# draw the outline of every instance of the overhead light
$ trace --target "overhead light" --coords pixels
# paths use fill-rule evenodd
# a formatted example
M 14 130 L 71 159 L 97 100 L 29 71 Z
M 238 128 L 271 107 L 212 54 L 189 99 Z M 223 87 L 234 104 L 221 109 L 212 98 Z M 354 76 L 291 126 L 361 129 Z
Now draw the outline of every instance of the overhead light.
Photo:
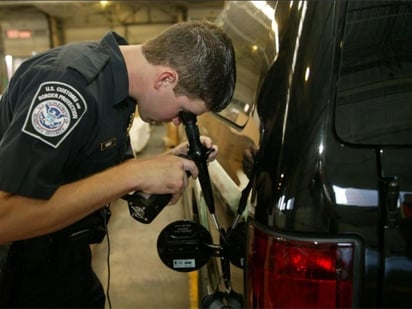
M 105 8 L 107 5 L 108 7 L 109 1 L 106 1 L 102 0 L 100 2 L 100 6 L 103 8 Z
M 274 9 L 268 5 L 266 1 L 249 1 L 265 15 L 271 20 L 275 19 L 274 18 Z
M 6 31 L 6 35 L 7 39 L 28 39 L 32 37 L 32 32 L 29 30 L 11 29 L 10 29 Z

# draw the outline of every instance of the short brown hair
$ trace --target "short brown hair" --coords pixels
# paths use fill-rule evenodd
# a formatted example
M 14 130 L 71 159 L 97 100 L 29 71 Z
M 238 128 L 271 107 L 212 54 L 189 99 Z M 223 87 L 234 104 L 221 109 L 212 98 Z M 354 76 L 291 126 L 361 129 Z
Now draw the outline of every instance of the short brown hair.
M 185 95 L 190 98 L 195 99 L 199 98 L 203 100 L 210 111 L 220 111 L 228 105 L 232 98 L 235 86 L 236 78 L 236 73 L 235 52 L 230 38 L 219 27 L 212 23 L 208 22 L 202 22 L 192 21 L 190 22 L 184 22 L 173 25 L 157 36 L 150 40 L 144 43 L 142 47 L 143 53 L 148 62 L 155 65 L 164 65 L 169 66 L 178 72 L 179 78 L 177 85 L 174 90 L 177 95 Z

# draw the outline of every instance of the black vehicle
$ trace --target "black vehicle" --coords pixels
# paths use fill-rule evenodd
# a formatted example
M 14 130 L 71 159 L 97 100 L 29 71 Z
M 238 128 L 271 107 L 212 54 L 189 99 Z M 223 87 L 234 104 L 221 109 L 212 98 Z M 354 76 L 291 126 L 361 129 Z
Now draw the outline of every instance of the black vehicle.
M 279 24 L 280 47 L 278 57 L 267 76 L 257 102 L 262 128 L 260 147 L 254 180 L 255 200 L 249 216 L 246 275 L 247 307 L 385 307 L 410 306 L 412 302 L 412 199 L 412 40 L 412 3 L 404 1 L 309 1 L 291 8 L 279 1 L 276 13 L 283 22 Z
M 208 165 L 216 200 L 216 215 L 230 233 L 237 213 L 236 222 L 245 222 L 245 233 L 236 235 L 236 246 L 226 242 L 210 220 L 201 189 L 196 183 L 186 192 L 184 202 L 188 209 L 188 218 L 201 224 L 213 234 L 213 239 L 224 252 L 219 252 L 199 271 L 200 295 L 209 295 L 201 306 L 212 307 L 230 303 L 230 293 L 243 294 L 243 307 L 269 308 L 276 307 L 411 307 L 412 300 L 412 3 L 408 1 L 267 1 L 276 22 L 271 30 L 252 37 L 246 34 L 256 26 L 248 25 L 248 17 L 259 18 L 261 24 L 270 22 L 270 18 L 260 16 L 250 2 L 233 1 L 219 22 L 228 30 L 233 30 L 234 42 L 256 43 L 262 53 L 248 56 L 237 46 L 240 70 L 240 90 L 234 97 L 234 102 L 220 115 L 199 117 L 200 132 L 211 136 L 219 146 L 220 152 L 216 163 Z M 241 155 L 243 149 L 253 144 L 257 127 L 259 133 L 250 193 L 246 191 L 247 181 L 241 171 Z M 245 206 L 240 203 L 242 190 L 250 195 Z M 253 60 L 255 70 L 246 72 L 243 65 Z M 234 266 L 228 274 L 227 264 L 221 262 L 228 256 Z M 243 255 L 233 258 L 233 252 L 242 247 L 245 240 Z M 251 107 L 254 103 L 253 91 L 257 89 L 256 114 Z M 233 11 L 245 15 L 235 20 Z M 256 77 L 247 79 L 242 74 Z M 259 58 L 269 60 L 258 63 Z M 259 41 L 266 34 L 266 41 Z M 221 302 L 214 301 L 221 295 Z

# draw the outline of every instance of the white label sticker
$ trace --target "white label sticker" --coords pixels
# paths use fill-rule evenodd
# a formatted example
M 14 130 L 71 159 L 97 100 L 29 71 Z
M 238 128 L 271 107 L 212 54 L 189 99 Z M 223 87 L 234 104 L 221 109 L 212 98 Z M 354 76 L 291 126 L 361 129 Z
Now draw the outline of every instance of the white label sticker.
M 173 261 L 173 267 L 174 269 L 185 268 L 194 268 L 196 267 L 196 263 L 194 259 L 176 259 L 174 260 Z

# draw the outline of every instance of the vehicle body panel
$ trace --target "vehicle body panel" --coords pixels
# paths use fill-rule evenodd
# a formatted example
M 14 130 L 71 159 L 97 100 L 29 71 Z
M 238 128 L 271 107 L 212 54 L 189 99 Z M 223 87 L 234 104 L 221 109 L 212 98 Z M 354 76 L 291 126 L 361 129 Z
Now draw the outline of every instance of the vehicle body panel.
M 412 302 L 412 156 L 411 139 L 412 106 L 410 102 L 412 85 L 412 43 L 410 39 L 412 26 L 412 6 L 406 1 L 310 1 L 290 2 L 280 1 L 272 5 L 277 23 L 279 44 L 275 60 L 259 85 L 256 113 L 249 116 L 246 126 L 237 127 L 215 116 L 203 116 L 198 119 L 202 133 L 211 136 L 219 146 L 218 167 L 211 175 L 220 216 L 225 217 L 230 225 L 242 190 L 247 182 L 241 171 L 242 150 L 256 142 L 256 131 L 259 127 L 258 153 L 247 215 L 249 226 L 257 227 L 266 233 L 291 238 L 323 241 L 329 239 L 352 241 L 355 245 L 353 276 L 353 307 L 408 307 Z M 250 258 L 246 264 L 244 295 L 247 301 L 252 298 L 253 282 L 247 280 L 258 259 Z M 391 205 L 388 191 L 393 183 L 399 185 L 399 194 Z M 201 194 L 195 190 L 192 206 L 201 208 Z M 363 127 L 344 127 L 357 117 Z M 361 113 L 355 109 L 345 110 L 346 105 L 352 108 L 353 97 L 358 103 Z M 386 112 L 388 124 L 376 124 Z M 249 234 L 248 250 L 253 251 L 254 241 Z M 203 225 L 207 225 L 207 211 L 202 214 Z M 389 124 L 392 116 L 399 120 L 400 124 Z M 369 46 L 381 46 L 382 53 L 377 51 Z M 219 278 L 218 267 L 210 272 Z M 386 135 L 375 130 L 380 129 L 391 133 Z M 268 293 L 275 293 L 267 286 Z
M 258 110 L 263 126 L 260 156 L 261 169 L 256 176 L 256 202 L 254 212 L 254 219 L 275 230 L 304 234 L 315 233 L 321 238 L 328 235 L 361 237 L 364 244 L 364 272 L 357 274 L 362 284 L 361 298 L 353 304 L 369 307 L 398 305 L 407 306 L 412 300 L 410 295 L 412 272 L 410 244 L 412 235 L 404 232 L 412 227 L 410 218 L 401 218 L 400 205 L 405 204 L 406 194 L 412 191 L 412 153 L 410 147 L 395 147 L 355 145 L 341 140 L 335 134 L 335 119 L 344 116 L 335 112 L 336 85 L 344 78 L 338 75 L 341 47 L 347 43 L 343 38 L 343 27 L 351 22 L 358 22 L 366 16 L 357 16 L 367 10 L 381 10 L 376 16 L 392 16 L 385 19 L 370 21 L 363 30 L 369 39 L 388 44 L 387 49 L 391 48 L 385 31 L 396 23 L 396 14 L 400 14 L 405 27 L 411 22 L 411 16 L 401 10 L 411 10 L 407 3 L 377 2 L 347 3 L 343 1 L 330 2 L 304 2 L 301 9 L 289 12 L 291 20 L 281 34 L 279 56 L 268 75 L 260 93 Z M 394 226 L 389 226 L 384 220 L 378 191 L 381 172 L 386 176 L 396 176 L 402 186 Z M 386 64 L 388 70 L 394 70 L 391 66 L 410 66 L 410 59 L 402 60 L 392 57 L 396 64 Z M 405 57 L 410 57 L 411 45 L 407 44 Z M 375 64 L 357 63 L 371 69 Z M 310 78 L 304 79 L 305 73 L 310 67 Z M 360 87 L 361 81 L 351 87 Z M 391 56 L 382 55 L 383 61 Z M 364 73 L 363 78 L 373 79 Z M 407 73 L 411 76 L 410 70 L 404 69 Z

